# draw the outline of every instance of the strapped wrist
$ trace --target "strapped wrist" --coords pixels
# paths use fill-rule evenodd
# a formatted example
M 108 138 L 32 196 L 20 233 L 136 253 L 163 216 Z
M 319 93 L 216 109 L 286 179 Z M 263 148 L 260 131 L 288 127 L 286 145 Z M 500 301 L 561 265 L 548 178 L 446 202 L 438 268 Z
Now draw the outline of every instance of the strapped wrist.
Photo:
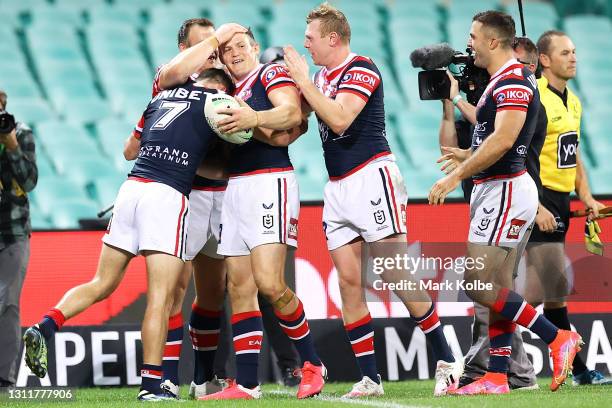
M 457 94 L 456 96 L 452 98 L 452 102 L 454 106 L 458 106 L 457 105 L 461 99 L 462 101 L 463 97 L 460 95 L 462 94 Z

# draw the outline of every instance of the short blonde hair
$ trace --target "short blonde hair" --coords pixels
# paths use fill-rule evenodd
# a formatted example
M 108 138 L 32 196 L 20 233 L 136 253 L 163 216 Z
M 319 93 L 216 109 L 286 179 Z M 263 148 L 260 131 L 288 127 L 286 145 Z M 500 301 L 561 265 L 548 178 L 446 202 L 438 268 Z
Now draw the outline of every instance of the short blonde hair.
M 341 11 L 328 3 L 326 1 L 314 9 L 309 13 L 306 19 L 307 24 L 308 24 L 315 20 L 320 20 L 321 24 L 320 25 L 321 36 L 326 36 L 333 32 L 337 33 L 341 39 L 342 42 L 346 44 L 350 43 L 351 33 L 350 26 L 346 17 Z

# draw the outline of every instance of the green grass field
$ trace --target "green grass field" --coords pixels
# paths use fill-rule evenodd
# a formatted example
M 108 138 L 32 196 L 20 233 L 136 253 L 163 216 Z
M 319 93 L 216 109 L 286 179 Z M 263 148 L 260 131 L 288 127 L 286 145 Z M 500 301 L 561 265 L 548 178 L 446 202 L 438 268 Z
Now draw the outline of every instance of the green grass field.
M 548 388 L 549 380 L 542 380 L 538 391 L 515 391 L 508 395 L 498 396 L 448 397 L 436 398 L 432 397 L 433 381 L 385 382 L 386 395 L 382 398 L 366 400 L 352 401 L 341 400 L 340 396 L 352 386 L 347 383 L 333 383 L 327 384 L 322 395 L 314 399 L 299 401 L 295 399 L 295 390 L 274 385 L 264 385 L 264 397 L 257 401 L 223 402 L 214 402 L 192 401 L 187 399 L 188 386 L 181 387 L 181 395 L 185 398 L 179 402 L 160 402 L 160 404 L 178 404 L 182 407 L 196 406 L 225 407 L 270 407 L 309 406 L 327 407 L 336 406 L 353 406 L 391 408 L 414 407 L 476 407 L 480 408 L 495 407 L 583 407 L 587 405 L 594 407 L 607 407 L 612 403 L 612 386 L 589 386 L 573 387 L 568 384 L 553 394 Z M 8 400 L 6 395 L 0 396 L 0 406 L 21 407 L 26 406 L 73 407 L 111 407 L 124 408 L 142 405 L 135 400 L 138 388 L 84 388 L 75 390 L 76 401 L 60 402 L 22 401 Z

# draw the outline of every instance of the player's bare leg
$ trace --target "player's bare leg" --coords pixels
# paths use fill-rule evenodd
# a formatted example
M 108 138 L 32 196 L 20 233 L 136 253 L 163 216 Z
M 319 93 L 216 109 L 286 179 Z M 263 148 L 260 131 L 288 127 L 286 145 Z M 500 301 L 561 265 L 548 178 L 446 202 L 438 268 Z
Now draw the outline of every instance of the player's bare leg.
M 331 251 L 330 255 L 338 273 L 338 280 L 342 303 L 342 313 L 346 332 L 362 375 L 362 380 L 355 384 L 352 389 L 342 398 L 354 398 L 380 396 L 384 394 L 381 379 L 377 369 L 374 351 L 374 333 L 370 314 L 365 300 L 364 289 L 362 282 L 362 274 L 361 261 L 363 240 L 358 238 Z
M 267 299 L 273 307 L 282 329 L 293 342 L 302 360 L 302 377 L 297 394 L 298 399 L 311 397 L 320 393 L 324 385 L 326 370 L 316 352 L 303 307 L 302 302 L 287 285 L 284 278 L 284 270 L 287 252 L 287 245 L 278 243 L 259 245 L 251 251 L 251 262 L 254 279 L 259 290 Z
M 189 325 L 195 359 L 193 380 L 190 385 L 189 395 L 194 399 L 221 391 L 224 384 L 215 377 L 213 368 L 220 330 L 220 321 L 226 289 L 226 269 L 224 259 L 216 259 L 200 253 L 193 259 L 193 273 L 196 296 L 193 305 Z
M 193 272 L 196 296 L 194 303 L 199 307 L 206 310 L 220 310 L 225 299 L 226 279 L 226 273 L 225 260 L 212 258 L 203 254 L 198 254 L 193 261 Z
M 427 291 L 421 289 L 416 286 L 414 290 L 396 290 L 395 293 L 405 305 L 414 321 L 424 333 L 434 352 L 437 364 L 436 366 L 434 396 L 444 395 L 448 392 L 456 389 L 460 378 L 463 373 L 463 361 L 455 358 L 447 342 L 433 303 Z M 393 259 L 398 255 L 403 256 L 408 250 L 406 234 L 396 234 L 368 244 L 372 258 Z M 417 282 L 408 270 L 397 268 L 385 268 L 381 276 L 385 282 L 394 283 L 399 283 L 403 281 Z
M 68 290 L 57 305 L 44 315 L 43 320 L 36 325 L 29 328 L 24 334 L 24 341 L 26 348 L 26 363 L 35 375 L 42 378 L 47 374 L 47 349 L 46 344 L 53 336 L 55 331 L 59 330 L 66 320 L 79 314 L 95 303 L 107 298 L 117 287 L 124 276 L 127 265 L 134 255 L 126 251 L 111 246 L 103 243 L 96 272 L 92 280 Z
M 361 253 L 363 242 L 360 238 L 329 252 L 338 273 L 338 280 L 342 303 L 342 312 L 344 324 L 349 325 L 363 318 L 369 314 L 364 294 L 364 288 L 362 284 Z
M 139 395 L 140 400 L 142 393 L 161 394 L 161 363 L 167 336 L 168 320 L 173 303 L 174 294 L 184 266 L 184 261 L 174 256 L 164 253 L 153 251 L 145 251 L 144 253 L 147 269 L 148 286 L 147 295 L 147 304 L 141 330 L 141 335 L 143 346 L 143 361 L 141 393 Z

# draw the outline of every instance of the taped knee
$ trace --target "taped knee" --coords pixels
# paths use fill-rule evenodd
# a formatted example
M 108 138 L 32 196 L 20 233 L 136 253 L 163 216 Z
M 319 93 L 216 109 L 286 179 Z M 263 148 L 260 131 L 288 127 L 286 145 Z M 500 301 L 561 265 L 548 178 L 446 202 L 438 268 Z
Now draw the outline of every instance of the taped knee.
M 281 310 L 287 305 L 295 298 L 295 293 L 289 288 L 287 286 L 283 293 L 279 298 L 272 302 L 271 302 L 273 307 L 277 310 Z

